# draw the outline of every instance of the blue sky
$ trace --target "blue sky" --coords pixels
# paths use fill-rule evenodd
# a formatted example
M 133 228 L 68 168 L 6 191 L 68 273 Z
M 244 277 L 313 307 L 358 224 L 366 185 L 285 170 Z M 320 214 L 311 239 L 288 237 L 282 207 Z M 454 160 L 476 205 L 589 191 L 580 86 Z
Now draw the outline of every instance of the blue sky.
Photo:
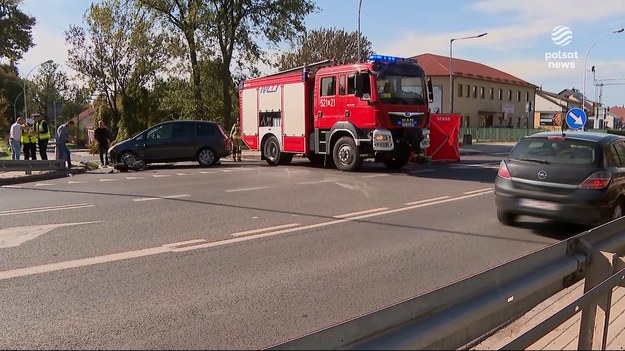
M 361 19 L 361 31 L 372 42 L 374 51 L 387 55 L 410 56 L 426 53 L 449 55 L 449 40 L 486 32 L 490 33 L 479 39 L 456 41 L 453 45 L 453 56 L 479 62 L 507 72 L 555 93 L 572 86 L 583 91 L 584 58 L 594 41 L 605 34 L 625 26 L 625 1 L 597 0 L 525 0 L 521 2 L 506 0 L 475 0 L 469 1 L 447 0 L 362 0 Z M 24 0 L 22 8 L 39 20 L 34 32 L 36 46 L 27 53 L 19 65 L 22 72 L 27 72 L 38 63 L 50 59 L 64 64 L 67 52 L 63 32 L 72 24 L 82 25 L 82 16 L 91 4 L 90 0 Z M 625 79 L 625 33 L 604 35 L 592 49 L 588 57 L 587 70 L 595 66 L 597 79 Z M 357 30 L 358 0 L 316 0 L 321 11 L 306 18 L 307 28 L 336 27 L 351 31 Z M 625 85 L 604 85 L 602 102 L 612 106 L 625 104 Z M 552 30 L 558 26 L 568 26 L 572 32 L 570 44 L 558 47 L 552 40 Z M 591 72 L 587 71 L 586 95 L 591 99 L 596 99 Z M 558 52 L 578 58 L 546 59 L 546 54 Z M 556 68 L 557 62 L 569 64 L 569 68 Z

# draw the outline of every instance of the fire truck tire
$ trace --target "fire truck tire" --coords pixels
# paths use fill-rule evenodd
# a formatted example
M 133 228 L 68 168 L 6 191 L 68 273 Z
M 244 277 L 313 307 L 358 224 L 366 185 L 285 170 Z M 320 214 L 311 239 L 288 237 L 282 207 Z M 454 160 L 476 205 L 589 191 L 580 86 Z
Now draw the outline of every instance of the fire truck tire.
M 358 148 L 355 142 L 352 138 L 348 136 L 344 136 L 339 139 L 335 144 L 333 150 L 333 159 L 336 166 L 339 170 L 344 171 L 355 171 L 359 169 L 363 161 Z
M 262 148 L 263 152 L 263 156 L 266 161 L 269 165 L 276 166 L 280 164 L 282 156 L 283 156 L 280 150 L 280 146 L 278 141 L 276 137 L 270 136 L 264 143 Z
M 280 166 L 281 165 L 286 165 L 290 164 L 292 160 L 294 155 L 293 154 L 281 153 L 279 161 Z
M 397 145 L 396 150 L 386 153 L 383 158 L 383 162 L 388 169 L 396 170 L 402 168 L 409 162 L 410 158 L 410 150 L 409 146 L 405 143 L 401 143 Z

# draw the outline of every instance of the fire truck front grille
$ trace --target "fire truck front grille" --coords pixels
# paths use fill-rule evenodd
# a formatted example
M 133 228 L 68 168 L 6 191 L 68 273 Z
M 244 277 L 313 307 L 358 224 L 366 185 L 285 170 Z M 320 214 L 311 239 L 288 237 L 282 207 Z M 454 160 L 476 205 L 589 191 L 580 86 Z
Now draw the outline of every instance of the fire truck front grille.
M 392 112 L 388 114 L 390 120 L 392 124 L 398 127 L 418 127 L 423 126 L 425 118 L 424 113 L 414 113 L 416 112 L 408 113 L 394 113 Z

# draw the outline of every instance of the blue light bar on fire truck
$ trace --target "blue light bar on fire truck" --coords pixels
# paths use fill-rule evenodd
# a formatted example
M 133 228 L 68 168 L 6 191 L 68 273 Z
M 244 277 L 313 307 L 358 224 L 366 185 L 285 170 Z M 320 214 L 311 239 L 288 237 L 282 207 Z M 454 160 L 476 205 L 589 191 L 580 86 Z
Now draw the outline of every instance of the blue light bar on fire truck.
M 369 62 L 370 61 L 387 62 L 407 62 L 414 63 L 418 62 L 415 59 L 390 56 L 384 55 L 374 54 L 370 54 L 368 57 Z

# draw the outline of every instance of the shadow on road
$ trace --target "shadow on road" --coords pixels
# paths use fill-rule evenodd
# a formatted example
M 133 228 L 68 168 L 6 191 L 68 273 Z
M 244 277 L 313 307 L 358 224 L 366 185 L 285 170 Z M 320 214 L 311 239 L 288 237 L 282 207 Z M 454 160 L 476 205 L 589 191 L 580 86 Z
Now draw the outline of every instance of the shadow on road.
M 593 228 L 592 226 L 567 223 L 551 220 L 547 220 L 540 222 L 518 221 L 516 222 L 515 227 L 526 229 L 530 230 L 534 234 L 554 239 L 559 241 L 568 239 L 573 236 Z

